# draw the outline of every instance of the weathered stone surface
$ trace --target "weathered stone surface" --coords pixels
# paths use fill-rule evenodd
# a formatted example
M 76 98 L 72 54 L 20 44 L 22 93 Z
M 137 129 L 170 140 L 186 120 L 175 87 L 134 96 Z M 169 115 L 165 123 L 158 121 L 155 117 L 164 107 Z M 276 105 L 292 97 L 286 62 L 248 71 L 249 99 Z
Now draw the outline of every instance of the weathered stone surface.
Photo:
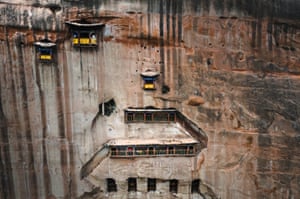
M 198 106 L 205 103 L 205 101 L 202 97 L 198 96 L 190 96 L 188 99 L 187 104 L 193 106 Z
M 101 198 L 207 198 L 211 197 L 230 198 L 298 198 L 300 194 L 300 162 L 299 158 L 300 134 L 300 75 L 300 2 L 296 0 L 277 1 L 265 0 L 250 1 L 246 0 L 155 0 L 123 1 L 93 0 L 89 1 L 73 0 L 5 0 L 0 3 L 0 177 L 0 198 L 86 198 L 90 197 Z M 174 196 L 168 192 L 168 183 L 163 180 L 157 184 L 163 192 L 145 193 L 145 179 L 154 171 L 135 168 L 141 177 L 137 193 L 127 193 L 128 167 L 108 159 L 109 165 L 113 163 L 112 171 L 104 166 L 107 172 L 121 179 L 117 181 L 119 194 L 106 193 L 106 184 L 99 167 L 88 179 L 80 180 L 80 169 L 108 139 L 128 137 L 130 132 L 136 135 L 140 130 L 130 131 L 130 126 L 124 124 L 124 109 L 128 107 L 142 107 L 153 106 L 163 108 L 174 107 L 202 128 L 208 137 L 208 147 L 194 161 L 172 160 L 165 170 L 175 169 L 180 170 L 177 177 L 201 178 L 200 194 L 191 196 L 188 182 L 180 182 L 178 194 Z M 76 49 L 71 46 L 70 32 L 64 21 L 84 19 L 107 24 L 100 34 L 101 41 L 96 49 Z M 36 50 L 33 43 L 46 38 L 57 44 L 57 62 L 48 64 L 40 63 L 36 58 Z M 153 69 L 160 72 L 156 90 L 152 92 L 143 91 L 140 73 L 148 69 Z M 110 116 L 99 115 L 99 105 L 113 98 L 116 105 Z M 191 106 L 186 103 L 191 95 L 199 95 L 206 101 L 200 106 Z M 186 164 L 193 164 L 187 170 Z M 191 168 L 198 168 L 196 173 Z M 150 165 L 154 163 L 147 159 Z

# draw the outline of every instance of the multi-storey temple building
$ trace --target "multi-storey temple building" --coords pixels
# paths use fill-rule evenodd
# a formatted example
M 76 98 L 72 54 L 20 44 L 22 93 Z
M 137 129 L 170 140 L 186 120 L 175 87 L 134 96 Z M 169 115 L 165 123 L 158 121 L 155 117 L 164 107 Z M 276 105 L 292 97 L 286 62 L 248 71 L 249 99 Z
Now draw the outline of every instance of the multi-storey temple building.
M 300 199 L 300 52 L 300 0 L 91 0 L 0 0 L 0 199 L 232 199 Z
M 204 160 L 199 159 L 199 154 L 207 145 L 207 138 L 203 131 L 174 108 L 165 109 L 145 108 L 129 108 L 124 110 L 124 120 L 128 137 L 109 140 L 83 167 L 81 171 L 81 178 L 87 177 L 95 183 L 101 183 L 101 187 L 106 187 L 103 191 L 111 196 L 119 196 L 118 190 L 125 194 L 126 189 L 129 195 L 135 195 L 139 198 L 155 197 L 160 198 L 167 198 L 173 195 L 177 195 L 183 198 L 189 198 L 193 195 L 200 195 L 200 179 L 196 176 L 200 169 L 199 162 Z

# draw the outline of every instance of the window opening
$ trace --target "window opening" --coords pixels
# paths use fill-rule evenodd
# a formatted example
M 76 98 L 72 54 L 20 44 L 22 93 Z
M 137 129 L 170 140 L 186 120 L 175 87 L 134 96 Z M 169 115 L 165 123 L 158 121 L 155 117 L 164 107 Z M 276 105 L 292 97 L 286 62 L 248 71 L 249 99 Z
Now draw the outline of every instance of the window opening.
M 159 155 L 163 155 L 167 154 L 167 151 L 165 146 L 158 146 L 160 147 L 156 147 L 156 154 Z
M 79 36 L 78 32 L 73 32 L 73 38 L 78 38 Z
M 156 189 L 156 179 L 150 178 L 148 178 L 148 184 L 147 182 L 148 192 L 151 191 L 155 191 Z
M 115 148 L 111 148 L 111 155 L 113 156 L 117 155 L 117 149 Z
M 188 147 L 187 151 L 188 149 L 187 153 L 190 154 L 194 154 L 194 146 L 188 146 Z
M 127 150 L 127 155 L 133 155 L 133 147 L 128 147 Z
M 134 117 L 135 121 L 144 121 L 144 113 L 135 113 L 135 115 L 134 116 L 136 117 Z
M 152 114 L 150 113 L 146 113 L 145 116 L 145 120 L 148 121 L 152 121 Z
M 133 121 L 134 120 L 133 117 L 134 119 L 134 114 L 132 113 L 127 113 L 127 121 Z
M 125 156 L 126 154 L 126 152 L 127 148 L 125 147 L 119 147 L 118 150 L 118 155 Z
M 79 43 L 79 36 L 78 32 L 73 32 L 73 41 L 72 39 L 73 45 L 78 45 Z
M 139 146 L 137 147 L 135 147 L 135 155 L 147 155 L 147 147 Z
M 40 48 L 40 53 L 42 54 L 51 55 L 52 53 L 52 49 L 48 48 Z
M 80 34 L 80 38 L 89 38 L 89 32 L 83 31 L 81 31 Z
M 128 178 L 128 192 L 135 191 L 137 190 L 137 185 L 136 178 Z
M 169 191 L 172 193 L 177 193 L 178 191 L 178 180 L 174 179 L 172 180 L 170 180 L 169 185 Z
M 145 80 L 144 85 L 144 89 L 147 90 L 151 90 L 155 89 L 154 80 Z
M 154 155 L 154 147 L 149 147 L 148 150 L 148 154 L 150 155 Z
M 45 61 L 51 61 L 52 59 L 52 49 L 50 48 L 39 48 L 40 56 L 40 60 Z
M 175 118 L 175 113 L 169 113 L 169 121 L 175 121 L 176 117 Z
M 90 38 L 90 43 L 93 45 L 97 45 L 97 41 L 95 32 L 91 32 L 89 36 Z
M 174 148 L 175 147 L 172 146 L 168 147 L 168 154 L 174 154 Z
M 79 41 L 80 45 L 86 45 L 90 44 L 89 33 L 90 32 L 87 32 L 83 31 L 85 32 L 80 32 L 79 37 Z
M 193 180 L 192 182 L 191 191 L 193 193 L 200 193 L 199 188 L 200 181 L 198 178 L 197 180 Z
M 158 122 L 162 121 L 167 122 L 169 120 L 168 117 L 168 113 L 166 112 L 156 112 L 158 113 L 154 113 L 153 116 L 153 120 Z
M 117 192 L 117 186 L 115 180 L 111 178 L 107 178 L 109 179 L 106 179 L 107 183 L 107 192 Z
M 186 146 L 177 146 L 176 149 L 176 154 L 184 155 L 186 152 Z

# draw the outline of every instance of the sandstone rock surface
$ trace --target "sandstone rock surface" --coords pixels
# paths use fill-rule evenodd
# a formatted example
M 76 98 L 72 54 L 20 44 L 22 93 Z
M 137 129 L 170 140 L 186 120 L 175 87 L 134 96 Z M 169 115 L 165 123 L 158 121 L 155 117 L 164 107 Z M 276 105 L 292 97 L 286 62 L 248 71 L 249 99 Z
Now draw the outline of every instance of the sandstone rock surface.
M 209 197 L 250 199 L 255 198 L 300 198 L 300 192 L 300 44 L 300 2 L 296 0 L 225 0 L 139 0 L 135 1 L 83 0 L 5 0 L 0 2 L 0 198 L 6 199 L 37 198 L 135 198 L 175 198 L 172 194 L 139 192 L 135 195 L 127 194 L 126 181 L 119 181 L 121 193 L 112 196 L 106 193 L 105 179 L 98 178 L 100 169 L 95 171 L 90 178 L 80 179 L 80 169 L 104 143 L 111 139 L 129 137 L 133 127 L 124 123 L 124 109 L 128 107 L 142 107 L 175 108 L 203 129 L 208 137 L 207 149 L 203 150 L 195 161 L 174 160 L 174 169 L 182 170 L 182 176 L 187 175 L 201 179 L 200 189 L 202 196 L 189 195 L 189 184 L 185 183 L 180 188 L 177 198 Z M 71 33 L 66 21 L 82 19 L 91 22 L 105 23 L 104 29 L 99 32 L 100 43 L 96 49 L 72 48 Z M 47 38 L 56 44 L 56 62 L 42 64 L 37 58 L 37 51 L 33 43 Z M 159 71 L 160 75 L 156 83 L 156 90 L 151 92 L 142 90 L 143 82 L 139 74 L 149 69 Z M 114 99 L 116 106 L 110 116 L 102 115 L 99 106 L 110 99 Z M 201 97 L 205 103 L 198 102 L 199 106 L 191 106 L 186 103 L 193 94 Z M 108 164 L 115 164 L 111 171 L 121 171 L 113 160 L 107 159 Z M 168 185 L 162 180 L 160 184 L 162 190 L 168 191 Z M 145 176 L 153 170 L 140 170 L 140 175 Z M 145 189 L 145 179 L 140 179 L 141 190 Z M 126 180 L 128 169 L 119 174 Z M 190 170 L 185 170 L 188 163 Z M 167 160 L 161 159 L 157 164 Z M 150 160 L 146 166 L 153 164 Z

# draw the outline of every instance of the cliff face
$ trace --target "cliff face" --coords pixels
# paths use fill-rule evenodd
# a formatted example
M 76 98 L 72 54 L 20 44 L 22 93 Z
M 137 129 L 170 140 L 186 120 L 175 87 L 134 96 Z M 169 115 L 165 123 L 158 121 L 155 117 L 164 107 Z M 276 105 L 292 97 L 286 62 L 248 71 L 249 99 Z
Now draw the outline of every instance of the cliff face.
M 104 143 L 113 138 L 136 137 L 139 131 L 129 134 L 128 127 L 124 122 L 124 109 L 128 107 L 144 107 L 175 108 L 203 129 L 208 137 L 208 147 L 199 154 L 202 163 L 193 175 L 211 188 L 215 195 L 221 198 L 294 198 L 300 197 L 300 156 L 299 152 L 300 130 L 300 75 L 300 2 L 296 0 L 258 0 L 254 1 L 240 0 L 184 0 L 163 0 L 115 1 L 47 0 L 23 1 L 13 0 L 0 3 L 0 151 L 0 198 L 75 198 L 107 190 L 101 179 L 80 179 L 80 169 Z M 71 44 L 70 28 L 64 22 L 81 19 L 106 24 L 99 32 L 99 44 L 97 48 L 74 48 Z M 47 38 L 56 44 L 55 62 L 41 63 L 37 58 L 37 51 L 33 43 Z M 139 73 L 149 69 L 160 72 L 155 91 L 147 92 L 142 89 L 143 82 Z M 101 114 L 101 104 L 113 98 L 116 105 L 110 116 Z M 186 169 L 185 164 L 179 165 L 180 169 Z

